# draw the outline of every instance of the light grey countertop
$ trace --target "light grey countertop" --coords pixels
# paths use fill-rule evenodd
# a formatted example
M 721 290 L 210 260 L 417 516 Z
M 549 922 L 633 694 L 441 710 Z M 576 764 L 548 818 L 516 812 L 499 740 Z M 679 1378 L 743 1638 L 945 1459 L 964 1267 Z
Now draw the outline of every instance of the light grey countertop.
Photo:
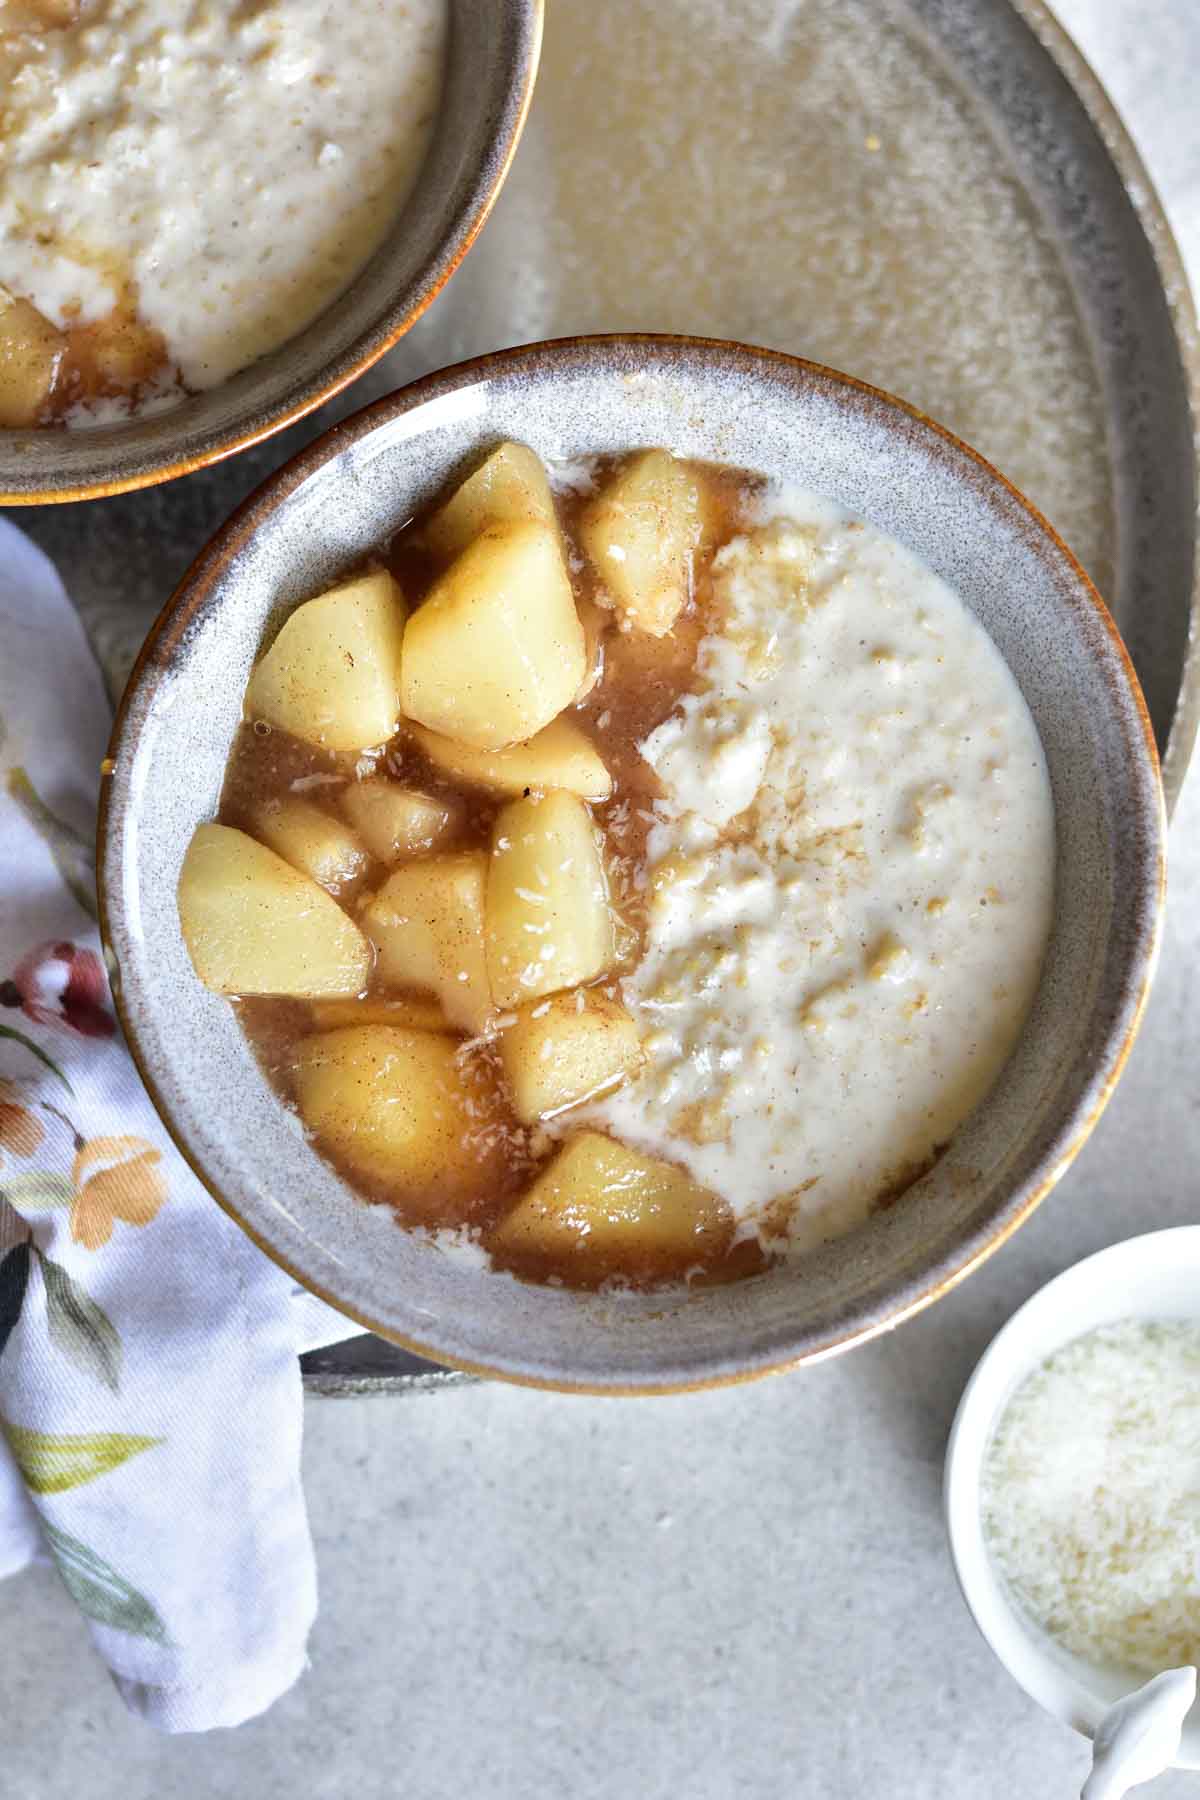
M 940 1464 L 948 1426 L 968 1371 L 1005 1317 L 1051 1274 L 1100 1246 L 1145 1229 L 1200 1220 L 1200 772 L 1194 773 L 1173 823 L 1171 893 L 1161 968 L 1145 1026 L 1117 1095 L 1084 1154 L 1032 1221 L 969 1283 L 894 1335 L 829 1364 L 746 1388 L 660 1401 L 569 1399 L 485 1383 L 412 1398 L 309 1402 L 304 1463 L 323 1594 L 308 1676 L 265 1718 L 235 1733 L 166 1742 L 128 1718 L 87 1646 L 82 1624 L 52 1573 L 35 1569 L 0 1587 L 0 1794 L 7 1800 L 225 1800 L 384 1799 L 735 1800 L 855 1800 L 864 1794 L 990 1800 L 1077 1793 L 1088 1749 L 1026 1699 L 979 1639 L 954 1586 L 939 1509 Z M 1200 133 L 1194 108 L 1200 49 L 1198 0 L 1060 0 L 1058 10 L 1123 111 L 1165 199 L 1196 283 L 1200 275 Z M 152 551 L 139 526 L 149 496 L 129 506 L 131 575 Z M 197 489 L 195 530 L 201 536 L 224 506 Z M 1182 1774 L 1153 1788 L 1165 1800 L 1197 1790 Z

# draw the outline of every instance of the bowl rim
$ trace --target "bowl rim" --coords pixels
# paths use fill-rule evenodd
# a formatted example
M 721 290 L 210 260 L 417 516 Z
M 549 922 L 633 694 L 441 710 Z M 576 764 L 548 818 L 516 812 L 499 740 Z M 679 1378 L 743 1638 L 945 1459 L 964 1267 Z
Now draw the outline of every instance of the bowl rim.
M 156 486 L 212 466 L 262 442 L 304 418 L 353 384 L 413 328 L 460 267 L 489 217 L 509 174 L 532 104 L 543 41 L 546 0 L 504 0 L 511 22 L 512 70 L 498 114 L 493 156 L 481 165 L 471 179 L 466 196 L 457 209 L 425 274 L 355 339 L 336 375 L 312 375 L 293 397 L 281 400 L 250 426 L 232 423 L 205 449 L 186 454 L 168 452 L 162 461 L 148 463 L 129 474 L 79 483 L 9 491 L 0 486 L 0 506 L 45 506 L 101 499 Z
M 979 1512 L 983 1465 L 994 1428 L 1022 1380 L 1059 1348 L 1101 1327 L 1098 1323 L 1079 1323 L 1075 1303 L 1111 1294 L 1120 1318 L 1148 1319 L 1154 1316 L 1140 1301 L 1122 1303 L 1122 1285 L 1133 1279 L 1200 1269 L 1200 1224 L 1165 1228 L 1117 1241 L 1075 1262 L 1040 1286 L 1005 1322 L 979 1358 L 963 1390 L 947 1440 L 942 1483 L 943 1516 L 957 1585 L 974 1624 L 1001 1666 L 1046 1712 L 1090 1737 L 1112 1703 L 1087 1686 L 1087 1659 L 1072 1656 L 1069 1667 L 1039 1643 L 1032 1620 L 1023 1624 L 1019 1605 L 1008 1597 L 989 1555 Z M 1188 1725 L 1195 1747 L 1181 1746 L 1172 1767 L 1200 1769 L 1200 1725 Z M 1040 1348 L 1043 1322 L 1055 1309 L 1068 1320 L 1065 1331 L 1052 1330 L 1053 1348 Z M 1143 1679 L 1131 1673 L 1129 1692 Z
M 1062 1176 L 1088 1138 L 1118 1083 L 1142 1020 L 1158 954 L 1166 882 L 1165 811 L 1158 755 L 1148 711 L 1129 654 L 1099 592 L 1057 532 L 1018 488 L 964 441 L 909 403 L 853 376 L 792 354 L 730 340 L 681 334 L 637 332 L 569 336 L 490 352 L 423 375 L 331 427 L 258 484 L 200 551 L 163 607 L 142 644 L 117 708 L 102 773 L 97 829 L 97 878 L 99 927 L 117 1014 L 137 1070 L 172 1141 L 203 1186 L 259 1248 L 298 1283 L 358 1325 L 418 1357 L 470 1374 L 553 1391 L 622 1396 L 682 1393 L 738 1384 L 828 1358 L 896 1327 L 952 1290 L 1010 1238 Z M 324 1290 L 262 1236 L 207 1174 L 192 1152 L 142 1053 L 132 1009 L 123 990 L 112 925 L 123 913 L 119 884 L 107 853 L 112 823 L 112 772 L 119 754 L 133 748 L 123 743 L 136 694 L 166 666 L 226 565 L 248 542 L 262 521 L 323 465 L 376 429 L 444 394 L 552 357 L 565 366 L 599 351 L 651 358 L 655 352 L 682 352 L 724 367 L 737 364 L 761 374 L 768 368 L 802 382 L 823 382 L 914 421 L 1002 491 L 1064 562 L 1080 592 L 1099 619 L 1134 705 L 1145 759 L 1156 797 L 1152 830 L 1154 868 L 1148 907 L 1127 961 L 1130 998 L 1120 1036 L 1107 1041 L 1097 1056 L 1099 1066 L 1071 1107 L 1048 1154 L 1048 1164 L 1017 1207 L 978 1243 L 965 1225 L 958 1241 L 913 1292 L 876 1316 L 835 1330 L 815 1345 L 745 1367 L 700 1377 L 608 1384 L 516 1371 L 465 1358 L 408 1335 Z
M 1187 400 L 1193 423 L 1193 464 L 1200 453 L 1200 317 L 1184 259 L 1172 223 L 1140 151 L 1109 92 L 1077 42 L 1045 0 L 1007 0 L 1053 60 L 1081 103 L 1115 168 L 1157 268 L 1178 349 Z M 1174 713 L 1161 760 L 1161 774 L 1169 813 L 1174 811 L 1200 730 L 1200 654 L 1196 648 L 1200 629 L 1200 540 L 1198 536 L 1192 579 L 1186 598 L 1190 631 Z

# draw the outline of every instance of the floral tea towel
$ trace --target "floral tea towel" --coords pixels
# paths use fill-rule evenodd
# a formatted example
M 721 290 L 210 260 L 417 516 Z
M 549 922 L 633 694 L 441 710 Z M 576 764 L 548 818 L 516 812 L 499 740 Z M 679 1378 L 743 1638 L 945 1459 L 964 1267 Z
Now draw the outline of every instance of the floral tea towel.
M 269 1706 L 301 1673 L 316 1605 L 315 1569 L 300 1481 L 301 1391 L 297 1358 L 300 1311 L 292 1285 L 224 1215 L 177 1155 L 138 1080 L 114 1018 L 95 925 L 91 848 L 96 792 L 110 722 L 102 685 L 78 620 L 52 567 L 15 528 L 0 519 L 0 1576 L 46 1553 L 53 1559 L 127 1705 L 166 1731 L 233 1725 Z M 354 1327 L 326 1311 L 323 1342 L 349 1336 Z

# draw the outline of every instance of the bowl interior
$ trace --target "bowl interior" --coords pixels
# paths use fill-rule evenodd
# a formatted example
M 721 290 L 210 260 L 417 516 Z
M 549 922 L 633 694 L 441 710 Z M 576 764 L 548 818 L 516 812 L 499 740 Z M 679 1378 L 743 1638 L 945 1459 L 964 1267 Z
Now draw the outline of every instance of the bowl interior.
M 91 430 L 0 431 L 0 503 L 85 498 L 167 479 L 249 445 L 314 407 L 364 370 L 417 320 L 465 255 L 504 179 L 531 94 L 540 47 L 542 0 L 449 0 L 445 82 L 429 151 L 413 191 L 380 248 L 342 296 L 294 338 L 220 385 L 158 415 Z
M 982 1470 L 989 1443 L 1003 1410 L 1022 1381 L 1046 1358 L 1067 1343 L 1103 1325 L 1132 1317 L 1165 1320 L 1200 1320 L 1200 1227 L 1181 1227 L 1119 1243 L 1079 1263 L 1048 1284 L 1014 1315 L 983 1357 L 965 1391 L 951 1435 L 946 1461 L 945 1505 L 953 1555 L 963 1594 L 985 1638 L 1016 1680 L 1041 1706 L 1091 1736 L 1107 1708 L 1146 1679 L 1115 1668 L 1094 1664 L 1065 1650 L 1016 1607 L 990 1558 L 984 1538 L 981 1508 Z M 1196 1702 L 1185 1725 L 1178 1766 L 1200 1769 L 1200 1704 Z
M 1136 1024 L 1155 949 L 1162 876 L 1161 796 L 1145 712 L 1110 622 L 1075 564 L 1015 494 L 964 447 L 876 391 L 787 357 L 693 340 L 592 338 L 504 353 L 424 380 L 340 426 L 271 480 L 205 552 L 149 639 L 117 723 L 103 829 L 101 891 L 127 1028 L 152 1093 L 193 1165 L 263 1245 L 306 1283 L 375 1329 L 435 1358 L 528 1380 L 619 1390 L 682 1386 L 734 1378 L 828 1351 L 893 1322 L 946 1288 L 1019 1223 L 1070 1159 L 1107 1097 Z M 174 888 L 194 825 L 214 815 L 246 680 L 264 630 L 405 522 L 474 450 L 505 435 L 523 440 L 550 459 L 652 444 L 794 480 L 840 502 L 910 545 L 959 591 L 989 629 L 1022 686 L 1045 744 L 1057 812 L 1057 908 L 1048 958 L 1030 1022 L 1000 1081 L 935 1168 L 888 1211 L 794 1267 L 698 1294 L 616 1300 L 523 1285 L 398 1230 L 384 1211 L 357 1203 L 261 1078 L 230 1006 L 198 985 L 180 936 Z

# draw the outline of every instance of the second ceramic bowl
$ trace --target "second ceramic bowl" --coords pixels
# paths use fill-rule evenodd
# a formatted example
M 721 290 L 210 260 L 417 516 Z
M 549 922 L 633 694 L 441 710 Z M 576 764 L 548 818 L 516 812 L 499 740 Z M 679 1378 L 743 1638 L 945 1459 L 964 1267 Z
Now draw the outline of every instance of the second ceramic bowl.
M 417 182 L 384 242 L 336 301 L 296 336 L 219 385 L 160 413 L 89 429 L 0 430 L 0 504 L 47 503 L 93 498 L 159 483 L 210 464 L 269 436 L 339 392 L 395 344 L 425 311 L 468 252 L 501 188 L 521 134 L 536 78 L 542 33 L 543 0 L 450 0 L 444 84 L 429 149 Z
M 1028 503 L 973 452 L 903 404 L 841 375 L 785 356 L 707 340 L 623 337 L 570 340 L 506 352 L 426 378 L 339 426 L 271 478 L 212 541 L 160 618 L 135 669 L 114 733 L 101 822 L 100 893 L 122 1017 L 144 1076 L 169 1127 L 200 1176 L 264 1249 L 310 1287 L 374 1330 L 432 1359 L 528 1382 L 604 1391 L 655 1391 L 739 1379 L 831 1352 L 889 1327 L 946 1291 L 1018 1226 L 1067 1166 L 1104 1107 L 1133 1038 L 1154 962 L 1163 883 L 1163 814 L 1154 745 L 1135 677 L 1112 623 L 1081 569 Z M 870 1224 L 797 1263 L 731 1286 L 622 1300 L 529 1286 L 441 1253 L 354 1197 L 266 1086 L 230 1006 L 198 984 L 180 936 L 174 892 L 194 826 L 215 815 L 245 683 L 263 637 L 297 601 L 327 585 L 411 517 L 473 452 L 503 436 L 521 439 L 552 460 L 651 444 L 788 479 L 829 497 L 905 542 L 952 584 L 988 629 L 1022 687 L 1046 749 L 1057 816 L 1057 909 L 1043 977 L 1019 1046 L 996 1086 L 928 1174 Z

